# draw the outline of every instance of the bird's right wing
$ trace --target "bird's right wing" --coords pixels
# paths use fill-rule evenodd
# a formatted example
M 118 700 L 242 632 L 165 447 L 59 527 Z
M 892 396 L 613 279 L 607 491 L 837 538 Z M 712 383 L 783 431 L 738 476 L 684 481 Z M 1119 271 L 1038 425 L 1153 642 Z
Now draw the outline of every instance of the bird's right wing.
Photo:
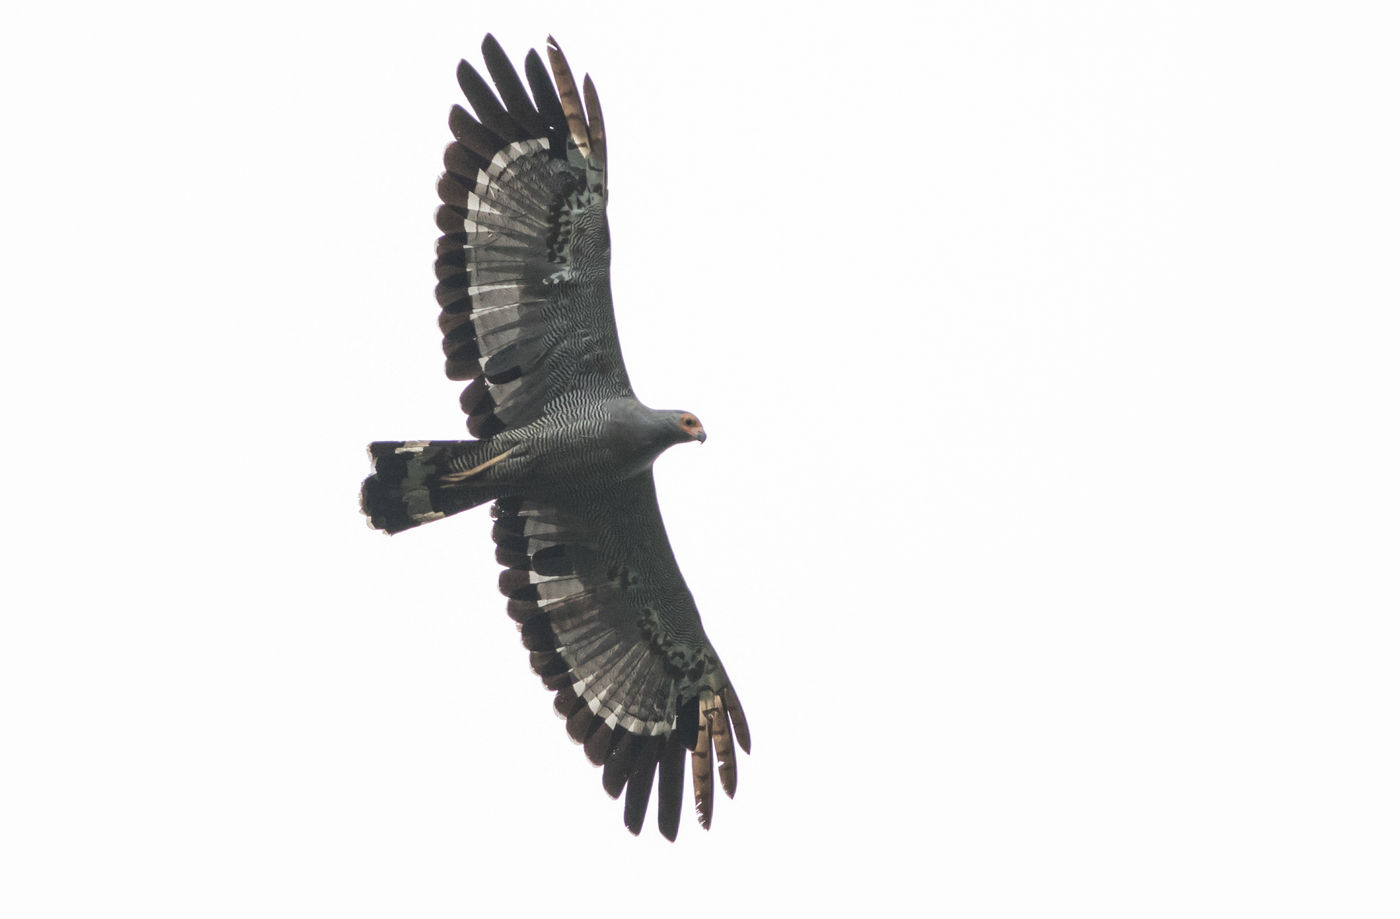
M 606 151 L 602 117 L 591 79 L 585 76 L 581 97 L 561 51 L 551 37 L 548 48 L 553 77 L 533 49 L 526 58 L 525 72 L 534 101 L 494 37 L 485 37 L 483 56 L 500 97 L 467 61 L 459 64 L 458 79 L 476 117 L 455 105 L 448 120 L 456 140 L 446 149 L 440 193 L 437 294 L 449 378 L 470 381 L 460 400 L 473 436 L 483 437 L 534 421 L 554 399 L 579 390 L 596 399 L 632 395 L 617 336 L 609 285 L 610 244 L 606 216 Z
M 692 597 L 681 576 L 662 525 L 652 475 L 648 472 L 626 481 L 603 500 L 566 508 L 518 498 L 502 499 L 493 509 L 498 560 L 506 567 L 499 582 L 511 615 L 519 624 L 534 669 L 556 694 L 555 707 L 592 762 L 603 767 L 603 788 L 615 798 L 626 789 L 624 823 L 634 833 L 640 832 L 654 781 L 658 776 L 658 826 L 672 840 L 679 827 L 686 754 L 689 750 L 698 821 L 708 829 L 713 809 L 713 760 L 718 758 L 721 787 L 732 797 L 737 779 L 734 740 L 747 753 L 750 739 L 744 712 L 723 667 L 705 635 Z

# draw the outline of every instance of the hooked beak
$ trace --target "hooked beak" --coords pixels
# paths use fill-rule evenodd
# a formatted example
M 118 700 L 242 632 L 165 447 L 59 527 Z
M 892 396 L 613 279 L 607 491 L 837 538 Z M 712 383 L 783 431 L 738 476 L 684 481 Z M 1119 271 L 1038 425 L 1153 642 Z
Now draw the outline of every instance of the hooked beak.
M 708 438 L 703 428 L 694 435 L 694 439 L 702 444 Z

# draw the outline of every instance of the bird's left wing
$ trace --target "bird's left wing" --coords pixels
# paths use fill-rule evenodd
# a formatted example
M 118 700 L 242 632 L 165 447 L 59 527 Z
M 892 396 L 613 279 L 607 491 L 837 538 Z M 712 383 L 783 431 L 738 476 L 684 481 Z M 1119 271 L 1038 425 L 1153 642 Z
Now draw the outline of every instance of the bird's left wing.
M 708 829 L 713 807 L 713 760 L 718 758 L 721 787 L 732 797 L 736 783 L 734 741 L 748 753 L 748 728 L 738 697 L 702 628 L 698 612 L 676 564 L 661 519 L 650 471 L 612 488 L 605 500 L 575 501 L 570 507 L 517 498 L 503 499 L 493 509 L 498 560 L 506 567 L 499 582 L 536 672 L 556 695 L 555 705 L 573 739 L 583 744 L 589 760 L 603 767 L 603 788 L 615 798 L 625 792 L 624 823 L 634 833 L 640 832 L 654 781 L 658 784 L 658 824 L 663 834 L 674 840 L 679 825 L 686 754 L 689 750 L 698 819 Z
M 609 285 L 610 240 L 606 216 L 607 187 L 605 138 L 601 111 L 591 79 L 586 76 L 580 93 L 564 56 L 551 37 L 548 49 L 550 70 L 534 50 L 526 58 L 525 72 L 531 94 L 494 38 L 488 34 L 481 49 L 500 98 L 470 63 L 460 63 L 457 78 L 475 114 L 454 105 L 448 122 L 456 139 L 443 154 L 446 171 L 438 186 L 443 205 L 438 212 L 437 293 L 448 377 L 469 382 L 460 399 L 472 434 L 481 438 L 535 421 L 555 401 L 578 392 L 593 400 L 632 395 L 616 330 Z

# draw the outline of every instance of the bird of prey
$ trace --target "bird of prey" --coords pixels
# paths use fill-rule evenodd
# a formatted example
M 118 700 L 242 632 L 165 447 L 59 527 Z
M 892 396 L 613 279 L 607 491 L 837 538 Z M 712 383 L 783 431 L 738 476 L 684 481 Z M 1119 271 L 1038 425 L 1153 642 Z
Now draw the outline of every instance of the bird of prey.
M 439 194 L 436 289 L 448 378 L 468 382 L 460 399 L 473 440 L 377 442 L 368 447 L 374 471 L 362 484 L 362 508 L 373 527 L 393 534 L 490 502 L 507 611 L 518 624 L 532 667 L 555 696 L 555 708 L 592 763 L 602 766 L 602 786 L 614 799 L 625 794 L 624 825 L 638 835 L 656 783 L 658 829 L 674 841 L 680 821 L 686 756 L 689 752 L 697 817 L 707 829 L 713 813 L 713 760 L 717 760 L 721 787 L 732 798 L 736 784 L 735 744 L 749 752 L 747 722 L 731 681 L 703 630 L 697 607 L 674 559 L 658 506 L 651 465 L 668 446 L 707 439 L 695 414 L 651 409 L 636 399 L 624 365 L 610 301 L 606 134 L 594 84 L 586 74 L 580 90 L 556 41 L 547 39 L 548 67 L 532 49 L 521 78 L 496 40 L 487 34 L 481 50 L 496 93 L 472 65 L 461 61 L 456 75 L 474 114 L 454 105 Z

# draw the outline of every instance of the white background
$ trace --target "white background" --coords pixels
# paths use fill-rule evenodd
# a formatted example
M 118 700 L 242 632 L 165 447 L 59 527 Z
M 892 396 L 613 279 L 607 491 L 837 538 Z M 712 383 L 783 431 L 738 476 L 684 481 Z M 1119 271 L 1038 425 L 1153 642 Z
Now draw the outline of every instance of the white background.
M 714 5 L 684 16 L 661 4 L 253 4 L 25 4 L 5 13 L 0 48 L 3 107 L 5 606 L 0 648 L 0 912 L 7 916 L 437 916 L 626 913 L 1137 917 L 1388 916 L 1400 910 L 1397 425 L 1400 219 L 1397 16 L 1385 3 L 1002 3 Z M 674 548 L 750 717 L 755 746 L 708 834 L 686 818 L 678 844 L 632 836 L 531 672 L 498 592 L 485 510 L 390 539 L 366 529 L 356 504 L 369 439 L 465 437 L 454 385 L 442 377 L 431 267 L 435 191 L 457 63 L 490 29 L 517 62 L 551 32 L 597 82 L 608 119 L 615 302 L 633 384 L 649 404 L 696 411 L 711 440 L 664 456 L 656 473 Z

